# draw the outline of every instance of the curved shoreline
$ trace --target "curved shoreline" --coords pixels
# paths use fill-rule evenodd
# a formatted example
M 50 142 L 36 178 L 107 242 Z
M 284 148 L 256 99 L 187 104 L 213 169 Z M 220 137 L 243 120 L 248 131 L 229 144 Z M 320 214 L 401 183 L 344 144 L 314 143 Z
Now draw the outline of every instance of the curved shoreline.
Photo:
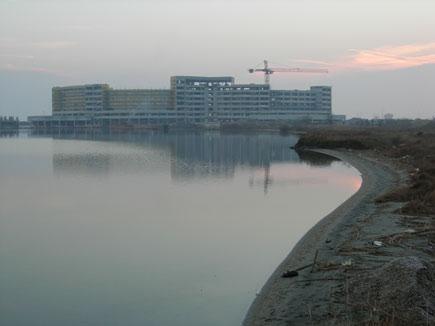
M 330 150 L 316 150 L 316 151 L 333 156 L 352 165 L 361 173 L 362 181 L 360 189 L 332 212 L 315 224 L 297 243 L 289 254 L 268 279 L 259 294 L 252 303 L 242 325 L 288 325 L 290 321 L 292 325 L 305 325 L 307 321 L 307 305 L 311 319 L 313 313 L 320 314 L 324 313 L 326 303 L 329 302 L 334 287 L 333 283 L 298 286 L 302 283 L 295 283 L 295 279 L 286 279 L 279 276 L 288 269 L 294 269 L 312 263 L 316 250 L 319 250 L 319 260 L 336 261 L 341 259 L 331 250 L 350 238 L 353 226 L 362 215 L 367 216 L 375 212 L 375 197 L 386 190 L 393 184 L 400 181 L 400 177 L 388 166 L 368 158 L 349 153 Z M 309 271 L 301 271 L 300 276 L 296 278 L 300 282 L 301 275 L 309 273 Z

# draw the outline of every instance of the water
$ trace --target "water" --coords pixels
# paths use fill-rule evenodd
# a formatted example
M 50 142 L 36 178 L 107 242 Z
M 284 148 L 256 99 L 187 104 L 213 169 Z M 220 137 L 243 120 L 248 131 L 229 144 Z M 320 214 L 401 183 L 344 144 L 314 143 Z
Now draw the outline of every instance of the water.
M 0 325 L 87 325 L 91 326 L 130 325 L 240 325 L 251 302 L 269 276 L 303 234 L 322 217 L 331 211 L 357 190 L 361 182 L 358 172 L 348 165 L 324 156 L 300 156 L 288 148 L 296 142 L 296 136 L 283 137 L 276 134 L 244 135 L 221 135 L 217 133 L 178 133 L 162 134 L 152 132 L 143 134 L 102 135 L 98 134 L 35 135 L 3 136 L 0 143 Z

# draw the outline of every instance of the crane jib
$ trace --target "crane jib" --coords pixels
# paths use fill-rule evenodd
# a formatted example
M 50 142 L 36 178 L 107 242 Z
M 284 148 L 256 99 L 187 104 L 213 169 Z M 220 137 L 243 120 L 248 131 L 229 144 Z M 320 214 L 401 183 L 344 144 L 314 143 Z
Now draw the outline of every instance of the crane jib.
M 255 68 L 248 69 L 249 73 L 253 73 L 259 71 L 261 71 L 265 73 L 265 83 L 266 85 L 270 85 L 270 80 L 269 75 L 274 73 L 275 72 L 284 72 L 305 73 L 328 73 L 328 69 L 313 69 L 291 68 L 269 68 L 267 60 L 264 60 L 264 68 L 261 69 Z

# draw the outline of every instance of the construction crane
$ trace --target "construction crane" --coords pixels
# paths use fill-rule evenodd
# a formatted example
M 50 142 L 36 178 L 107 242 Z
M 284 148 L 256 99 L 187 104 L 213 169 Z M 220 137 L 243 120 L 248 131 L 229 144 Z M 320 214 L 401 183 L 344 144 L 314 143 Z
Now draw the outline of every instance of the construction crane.
M 248 69 L 249 73 L 252 73 L 260 71 L 264 72 L 265 76 L 265 83 L 266 85 L 270 85 L 270 75 L 274 73 L 275 72 L 293 72 L 300 73 L 298 72 L 307 73 L 328 73 L 328 69 L 312 69 L 290 68 L 269 68 L 268 61 L 264 59 L 264 68 L 256 68 Z

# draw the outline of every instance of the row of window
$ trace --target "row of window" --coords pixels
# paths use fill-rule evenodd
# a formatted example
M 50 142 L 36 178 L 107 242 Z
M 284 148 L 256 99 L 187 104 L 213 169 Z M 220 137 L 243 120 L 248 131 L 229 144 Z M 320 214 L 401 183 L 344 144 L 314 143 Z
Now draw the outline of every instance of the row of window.
M 83 91 L 86 89 L 84 88 L 63 88 L 59 90 L 62 92 L 70 92 Z M 56 91 L 58 90 L 53 90 Z
M 82 92 L 74 92 L 76 93 L 60 94 L 62 98 L 68 98 L 79 97 L 83 97 L 84 95 L 84 93 Z M 55 96 L 59 94 L 53 94 Z
M 130 97 L 128 98 L 120 98 L 122 99 L 116 98 L 112 98 L 108 100 L 108 102 L 113 103 L 133 102 L 147 102 L 145 103 L 155 102 L 159 103 L 161 102 L 172 103 L 172 99 L 162 98 L 154 98 L 134 97 Z

